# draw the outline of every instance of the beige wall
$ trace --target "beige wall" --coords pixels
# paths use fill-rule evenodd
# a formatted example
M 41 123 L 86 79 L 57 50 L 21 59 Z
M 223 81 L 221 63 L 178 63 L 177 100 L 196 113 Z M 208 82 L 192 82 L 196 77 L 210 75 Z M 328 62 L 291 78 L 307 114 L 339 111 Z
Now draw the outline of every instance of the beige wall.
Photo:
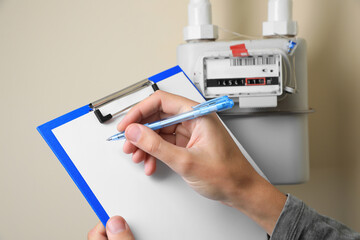
M 98 220 L 63 168 L 37 132 L 35 127 L 64 113 L 143 78 L 175 65 L 175 48 L 182 40 L 182 29 L 186 24 L 187 0 L 174 1 L 72 0 L 57 1 L 39 0 L 0 0 L 0 100 L 2 104 L 0 124 L 0 239 L 85 239 L 88 231 Z M 311 180 L 305 184 L 294 186 L 280 186 L 281 191 L 293 193 L 321 212 L 340 220 L 360 231 L 360 115 L 360 46 L 360 0 L 294 0 L 294 17 L 300 25 L 300 36 L 308 40 L 309 80 L 309 103 L 317 112 L 310 116 L 310 136 Z M 214 23 L 241 33 L 261 35 L 261 22 L 266 19 L 267 0 L 212 0 Z

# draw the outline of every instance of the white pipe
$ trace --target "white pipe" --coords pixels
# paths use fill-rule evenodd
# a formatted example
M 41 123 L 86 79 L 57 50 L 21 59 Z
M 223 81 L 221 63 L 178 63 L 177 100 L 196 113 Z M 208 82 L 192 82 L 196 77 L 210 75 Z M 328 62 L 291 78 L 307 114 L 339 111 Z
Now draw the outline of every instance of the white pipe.
M 278 21 L 292 21 L 292 0 L 269 0 L 268 5 L 268 20 L 269 22 Z
M 211 5 L 209 0 L 190 0 L 188 7 L 188 26 L 184 28 L 184 40 L 187 41 L 210 40 L 215 40 L 218 36 L 218 31 L 217 26 L 213 25 L 212 24 Z
M 297 33 L 297 23 L 292 19 L 292 15 L 293 1 L 291 0 L 268 0 L 268 21 L 263 23 L 263 35 L 266 36 L 282 35 L 295 36 Z
M 201 25 L 212 24 L 211 9 L 211 5 L 209 1 L 210 0 L 191 0 L 188 6 L 188 24 L 191 25 Z

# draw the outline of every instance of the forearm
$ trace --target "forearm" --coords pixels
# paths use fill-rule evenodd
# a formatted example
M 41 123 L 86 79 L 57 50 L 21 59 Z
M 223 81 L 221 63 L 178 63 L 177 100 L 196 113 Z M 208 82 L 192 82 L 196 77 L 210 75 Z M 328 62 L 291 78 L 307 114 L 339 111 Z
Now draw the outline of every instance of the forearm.
M 263 178 L 253 177 L 255 178 L 247 183 L 236 195 L 236 201 L 231 205 L 241 211 L 256 222 L 275 240 L 313 240 L 322 239 L 333 240 L 337 239 L 341 240 L 360 239 L 360 234 L 353 231 L 344 225 L 328 217 L 321 215 L 306 205 L 300 200 L 290 195 L 286 196 L 278 190 Z

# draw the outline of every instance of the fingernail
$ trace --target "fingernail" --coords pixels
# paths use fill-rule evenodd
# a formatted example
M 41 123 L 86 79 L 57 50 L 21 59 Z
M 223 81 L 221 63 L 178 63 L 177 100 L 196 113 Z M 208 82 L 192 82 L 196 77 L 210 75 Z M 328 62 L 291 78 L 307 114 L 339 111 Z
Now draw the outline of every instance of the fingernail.
M 139 139 L 141 135 L 141 129 L 136 125 L 132 125 L 131 127 L 130 125 L 126 132 L 126 135 L 127 139 L 133 142 L 137 142 Z
M 107 224 L 107 227 L 109 231 L 113 234 L 117 234 L 124 231 L 126 229 L 125 222 L 122 218 L 118 217 L 116 218 L 111 218 Z

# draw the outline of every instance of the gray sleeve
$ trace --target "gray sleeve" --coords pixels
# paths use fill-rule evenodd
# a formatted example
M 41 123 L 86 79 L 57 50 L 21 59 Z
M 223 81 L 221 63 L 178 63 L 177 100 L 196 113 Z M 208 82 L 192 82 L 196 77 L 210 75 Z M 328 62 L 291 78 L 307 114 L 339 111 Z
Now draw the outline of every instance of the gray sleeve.
M 339 240 L 360 239 L 360 234 L 353 231 L 344 225 L 330 218 L 321 215 L 303 203 L 302 201 L 289 194 L 287 200 L 273 231 L 273 233 L 270 239 L 273 240 L 319 240 L 323 239 L 330 240 Z

